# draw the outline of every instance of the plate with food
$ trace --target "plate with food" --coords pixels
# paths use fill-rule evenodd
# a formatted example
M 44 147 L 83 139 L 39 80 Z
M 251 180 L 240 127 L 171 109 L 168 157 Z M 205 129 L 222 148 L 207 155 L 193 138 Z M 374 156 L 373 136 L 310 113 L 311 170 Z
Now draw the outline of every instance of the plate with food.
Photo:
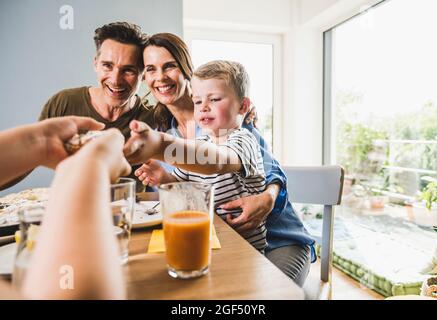
M 49 196 L 49 188 L 32 188 L 17 193 L 13 193 L 0 198 L 0 237 L 4 237 L 12 235 L 19 229 L 18 209 L 31 204 L 43 204 L 47 203 Z M 135 208 L 132 226 L 134 228 L 139 228 L 152 226 L 162 224 L 162 216 L 159 205 L 159 201 L 140 201 L 135 204 Z
M 132 229 L 139 228 L 148 227 L 158 225 L 162 223 L 162 215 L 160 209 L 159 201 L 140 201 L 135 204 L 135 209 L 132 224 Z
M 0 247 L 0 275 L 3 276 L 8 276 L 12 274 L 15 257 L 17 249 L 17 245 L 15 242 L 7 245 L 1 246 Z
M 35 204 L 43 204 L 47 203 L 49 196 L 49 188 L 35 188 L 31 189 L 27 189 L 20 192 L 16 193 L 9 194 L 0 198 L 0 237 L 8 236 L 13 235 L 19 226 L 18 211 L 19 209 L 28 205 Z

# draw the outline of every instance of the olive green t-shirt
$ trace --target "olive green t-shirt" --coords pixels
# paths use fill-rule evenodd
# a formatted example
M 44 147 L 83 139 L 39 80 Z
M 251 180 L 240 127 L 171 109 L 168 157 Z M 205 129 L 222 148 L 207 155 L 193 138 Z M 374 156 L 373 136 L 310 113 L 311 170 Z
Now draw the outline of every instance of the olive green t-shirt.
M 95 109 L 92 105 L 88 87 L 80 87 L 78 88 L 66 89 L 59 92 L 50 98 L 45 105 L 40 115 L 39 119 L 40 121 L 48 118 L 67 116 L 78 116 L 89 117 L 104 124 L 105 124 L 105 129 L 116 128 L 120 130 L 127 141 L 130 136 L 130 132 L 129 125 L 132 120 L 138 120 L 147 123 L 153 128 L 155 127 L 153 119 L 153 111 L 151 107 L 144 104 L 138 96 L 137 101 L 132 109 L 122 115 L 114 121 L 110 121 L 102 117 Z M 133 166 L 131 175 L 129 177 L 134 178 L 137 182 L 137 191 L 141 191 L 144 189 L 140 181 L 135 176 L 133 172 L 139 166 Z
M 67 89 L 60 91 L 49 99 L 45 105 L 40 115 L 39 119 L 40 121 L 48 118 L 67 116 L 78 116 L 89 117 L 106 125 L 104 129 L 115 128 L 120 129 L 126 140 L 130 137 L 129 123 L 133 120 L 138 120 L 146 123 L 154 128 L 153 111 L 151 107 L 144 104 L 139 97 L 132 109 L 120 116 L 119 118 L 112 122 L 102 117 L 95 109 L 92 105 L 88 87 L 78 87 L 80 88 Z

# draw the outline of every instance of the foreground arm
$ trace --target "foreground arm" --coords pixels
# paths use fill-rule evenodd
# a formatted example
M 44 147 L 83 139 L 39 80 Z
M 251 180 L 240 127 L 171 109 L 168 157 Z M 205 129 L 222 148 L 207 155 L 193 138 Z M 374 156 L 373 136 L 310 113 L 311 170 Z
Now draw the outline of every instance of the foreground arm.
M 123 157 L 122 150 L 124 138 L 116 129 L 110 130 L 102 136 L 84 146 L 78 153 L 59 164 L 51 189 L 50 199 L 47 210 L 38 239 L 38 244 L 35 248 L 34 257 L 28 271 L 22 293 L 26 297 L 40 299 L 117 299 L 125 297 L 125 290 L 118 255 L 118 247 L 113 232 L 112 214 L 110 208 L 110 181 L 116 179 L 120 175 L 129 173 L 130 167 Z M 73 290 L 62 289 L 60 285 L 61 279 L 65 274 L 59 272 L 66 267 L 73 271 Z
M 80 130 L 97 130 L 101 129 L 105 126 L 89 118 L 73 117 L 64 117 L 45 120 L 35 124 L 23 126 L 7 130 L 0 134 L 0 150 L 2 150 L 0 157 L 0 186 L 4 186 L 13 179 L 19 177 L 40 165 L 53 168 L 62 160 L 68 156 L 64 148 L 63 144 L 76 133 Z

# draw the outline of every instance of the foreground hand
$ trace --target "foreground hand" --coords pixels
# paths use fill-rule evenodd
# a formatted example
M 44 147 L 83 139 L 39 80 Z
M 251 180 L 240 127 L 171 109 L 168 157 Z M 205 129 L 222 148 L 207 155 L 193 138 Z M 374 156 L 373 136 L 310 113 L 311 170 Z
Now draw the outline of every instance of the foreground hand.
M 158 161 L 154 160 L 150 160 L 145 163 L 139 168 L 135 172 L 135 174 L 142 183 L 145 186 L 149 185 L 154 186 L 158 185 L 164 182 L 167 173 L 164 168 L 160 165 Z
M 92 130 L 100 130 L 104 128 L 104 124 L 98 122 L 90 118 L 71 116 L 66 117 L 62 117 L 43 120 L 35 125 L 38 131 L 34 138 L 36 140 L 40 143 L 42 143 L 42 148 L 44 152 L 41 165 L 51 168 L 55 168 L 57 164 L 68 156 L 68 154 L 64 147 L 64 143 L 68 141 L 72 136 L 81 130 L 85 131 Z
M 110 129 L 103 132 L 103 135 L 89 142 L 70 158 L 72 159 L 76 158 L 79 162 L 88 161 L 91 159 L 99 160 L 103 165 L 107 165 L 111 181 L 114 182 L 121 176 L 129 175 L 131 171 L 131 167 L 125 158 L 123 154 L 124 137 L 118 129 Z
M 267 217 L 274 207 L 274 200 L 269 193 L 262 192 L 264 193 L 245 197 L 232 201 L 220 206 L 222 209 L 229 210 L 238 208 L 242 208 L 242 212 L 237 218 L 232 218 L 231 214 L 228 214 L 226 218 L 227 223 L 236 230 L 240 234 L 246 232 L 255 230 Z
M 151 128 L 145 123 L 138 121 L 134 120 L 130 123 L 131 135 L 130 139 L 126 143 L 123 150 L 127 160 L 132 164 L 138 164 L 147 162 L 151 158 L 156 154 L 161 146 L 161 137 L 159 132 L 155 131 Z

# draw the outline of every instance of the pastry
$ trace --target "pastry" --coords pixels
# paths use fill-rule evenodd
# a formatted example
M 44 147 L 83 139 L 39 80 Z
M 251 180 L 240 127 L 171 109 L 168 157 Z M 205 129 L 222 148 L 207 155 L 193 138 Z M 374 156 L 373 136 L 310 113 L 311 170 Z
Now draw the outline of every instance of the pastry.
M 94 139 L 102 134 L 102 131 L 89 131 L 83 134 L 75 134 L 70 140 L 65 143 L 65 148 L 69 154 L 73 154 L 76 152 L 83 146 L 88 142 Z

